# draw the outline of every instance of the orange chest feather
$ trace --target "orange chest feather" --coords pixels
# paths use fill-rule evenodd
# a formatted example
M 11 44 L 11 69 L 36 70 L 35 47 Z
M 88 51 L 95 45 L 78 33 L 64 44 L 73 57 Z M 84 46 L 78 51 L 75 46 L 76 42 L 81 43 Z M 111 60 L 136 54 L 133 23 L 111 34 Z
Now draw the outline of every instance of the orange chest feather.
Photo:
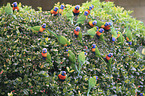
M 79 13 L 81 11 L 74 9 L 73 12 L 75 13 Z
M 47 53 L 41 53 L 42 55 L 42 57 L 47 57 Z
M 60 74 L 58 75 L 59 79 L 65 80 L 64 79 L 67 77 Z
M 110 58 L 107 54 L 106 59 L 109 60 L 110 60 Z

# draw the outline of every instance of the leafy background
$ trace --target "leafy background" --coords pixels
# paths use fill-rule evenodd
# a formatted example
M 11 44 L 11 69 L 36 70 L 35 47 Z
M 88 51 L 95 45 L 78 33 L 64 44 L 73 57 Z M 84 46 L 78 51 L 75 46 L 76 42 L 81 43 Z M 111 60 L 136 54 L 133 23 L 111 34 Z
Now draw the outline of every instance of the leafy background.
M 11 15 L 5 14 L 5 6 L 0 8 L 0 46 L 0 86 L 0 95 L 7 95 L 9 92 L 12 95 L 47 95 L 64 95 L 68 96 L 75 95 L 86 95 L 88 87 L 88 79 L 93 76 L 98 76 L 97 85 L 90 91 L 90 95 L 94 96 L 99 95 L 133 95 L 141 93 L 145 93 L 145 61 L 143 56 L 142 56 L 136 51 L 139 46 L 145 46 L 145 28 L 142 22 L 137 20 L 130 15 L 133 11 L 127 11 L 120 7 L 116 6 L 111 2 L 101 2 L 98 0 L 90 0 L 92 1 L 83 3 L 80 9 L 81 12 L 92 4 L 96 7 L 91 11 L 91 16 L 95 19 L 100 20 L 106 22 L 113 21 L 113 26 L 122 33 L 125 38 L 125 22 L 127 21 L 133 36 L 133 45 L 129 47 L 125 39 L 123 47 L 117 43 L 117 41 L 113 44 L 111 41 L 111 35 L 110 31 L 104 33 L 104 38 L 108 45 L 104 45 L 103 41 L 100 41 L 95 37 L 92 39 L 86 36 L 83 36 L 83 42 L 88 48 L 88 50 L 85 49 L 74 36 L 73 30 L 75 29 L 75 25 L 76 19 L 73 24 L 66 18 L 66 14 L 68 10 L 72 10 L 73 6 L 69 4 L 65 4 L 66 7 L 63 12 L 63 15 L 58 17 L 51 16 L 49 11 L 42 11 L 42 7 L 38 7 L 39 11 L 35 11 L 31 6 L 22 5 L 19 3 L 20 8 L 20 12 L 16 12 L 12 13 L 18 18 L 16 19 Z M 86 62 L 83 66 L 81 73 L 78 78 L 77 73 L 72 67 L 68 59 L 66 50 L 59 44 L 54 36 L 49 33 L 48 28 L 54 32 L 60 34 L 64 36 L 71 41 L 72 45 L 69 49 L 73 51 L 76 55 L 76 59 L 79 52 L 83 51 L 87 51 Z M 95 43 L 97 45 L 104 58 L 108 53 L 113 52 L 112 70 L 112 74 L 108 73 L 107 67 L 100 59 L 95 57 L 90 50 L 91 50 L 91 45 Z M 43 48 L 47 48 L 51 55 L 52 59 L 53 65 L 50 64 L 42 60 L 41 52 Z M 30 26 L 41 25 L 46 22 L 46 30 L 41 34 L 34 34 L 29 28 Z M 66 81 L 62 83 L 58 81 L 57 75 L 62 71 L 66 71 L 67 75 Z M 81 24 L 81 29 L 82 33 L 86 33 L 87 29 L 85 28 L 85 24 Z M 54 5 L 60 7 L 60 3 Z M 92 20 L 89 17 L 88 20 Z

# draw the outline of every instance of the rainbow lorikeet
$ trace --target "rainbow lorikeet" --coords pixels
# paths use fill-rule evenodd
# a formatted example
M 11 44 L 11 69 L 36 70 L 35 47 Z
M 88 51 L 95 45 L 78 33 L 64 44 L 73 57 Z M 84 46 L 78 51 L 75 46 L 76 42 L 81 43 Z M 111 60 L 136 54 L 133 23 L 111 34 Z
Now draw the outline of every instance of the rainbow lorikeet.
M 144 96 L 144 94 L 142 93 L 140 93 L 139 96 Z
M 80 39 L 81 44 L 82 42 L 82 32 L 80 31 L 80 27 L 76 27 L 76 29 L 74 31 L 75 36 L 79 41 Z
M 49 52 L 48 52 L 46 48 L 43 48 L 42 51 L 41 56 L 42 54 L 43 60 L 46 60 L 46 62 L 51 63 L 51 56 Z
M 16 11 L 18 12 L 19 11 L 19 7 L 17 6 L 17 2 L 15 2 L 11 5 L 13 6 L 13 11 L 17 10 Z
M 69 53 L 67 55 L 69 60 L 71 63 L 72 68 L 75 70 L 76 70 L 75 63 L 76 65 L 76 58 L 74 53 L 70 50 L 65 50 Z
M 97 46 L 95 45 L 97 44 L 92 44 L 92 51 L 95 56 L 101 58 L 103 62 L 105 62 L 106 63 L 103 58 L 102 58 L 99 50 Z
M 80 12 L 79 8 L 81 7 L 78 5 L 76 5 L 72 12 L 73 12 L 74 17 L 75 16 L 78 16 Z
M 50 11 L 51 14 L 55 16 L 57 16 L 58 12 L 58 7 L 56 7 Z
M 95 36 L 96 32 L 98 29 L 97 25 L 96 27 L 90 28 L 92 29 L 87 30 L 87 33 L 84 35 L 88 35 L 92 38 Z
M 80 52 L 78 56 L 79 67 L 78 68 L 78 77 L 80 72 L 80 71 L 82 67 L 85 62 L 86 54 L 85 52 Z
M 49 29 L 47 30 L 54 35 L 57 39 L 58 41 L 61 45 L 69 47 L 71 45 L 70 41 L 66 40 L 68 39 L 66 38 L 65 37 L 61 35 L 57 35 Z
M 99 40 L 101 34 L 104 33 L 104 29 L 102 28 L 101 28 L 97 30 L 96 35 Z
M 88 15 L 89 15 L 91 11 L 94 7 L 93 4 L 92 6 L 88 6 L 90 7 L 86 10 L 84 10 L 88 12 L 87 16 Z
M 11 3 L 7 3 L 6 7 L 5 8 L 5 13 L 9 15 L 12 15 L 16 20 L 17 18 L 15 17 L 17 16 L 13 14 L 13 10 L 10 4 Z
M 97 23 L 97 21 L 96 20 L 88 22 L 89 27 L 91 27 L 91 28 L 95 26 Z
M 118 36 L 117 41 L 120 45 L 123 45 L 124 41 L 124 38 L 121 32 L 118 31 L 118 35 L 117 38 Z
M 106 22 L 105 24 L 100 27 L 104 28 L 105 31 L 109 31 L 111 27 L 112 24 L 110 22 Z
M 62 4 L 59 10 L 59 15 L 62 15 L 63 9 L 66 7 L 63 5 Z
M 89 96 L 89 93 L 91 89 L 92 88 L 96 85 L 98 77 L 99 76 L 94 76 L 90 78 L 88 82 L 89 86 L 88 84 L 88 89 L 87 96 Z
M 77 24 L 80 24 L 78 23 L 83 24 L 84 24 L 87 19 L 88 13 L 88 11 L 86 11 L 78 17 Z
M 109 53 L 108 56 L 107 54 L 105 58 L 104 58 L 107 63 L 107 67 L 109 72 L 111 72 L 111 66 L 113 53 Z
M 43 32 L 45 30 L 46 24 L 45 23 L 41 26 L 40 26 L 28 27 L 34 32 Z
M 111 35 L 112 33 L 112 41 L 115 42 L 115 40 L 121 35 L 119 34 L 118 33 L 112 25 Z
M 66 78 L 66 73 L 67 72 L 63 71 L 58 75 L 58 80 L 62 82 L 64 82 Z
M 126 21 L 126 32 L 127 30 L 126 35 L 126 39 L 130 47 L 131 44 L 132 46 L 132 35 L 131 30 L 129 30 L 127 23 Z

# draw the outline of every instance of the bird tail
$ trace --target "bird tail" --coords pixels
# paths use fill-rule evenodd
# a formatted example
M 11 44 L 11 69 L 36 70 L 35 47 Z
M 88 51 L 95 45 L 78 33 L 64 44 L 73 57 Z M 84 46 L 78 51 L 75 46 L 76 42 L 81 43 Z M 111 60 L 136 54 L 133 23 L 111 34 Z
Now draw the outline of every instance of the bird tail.
M 90 89 L 89 87 L 87 94 L 87 96 L 89 96 Z
M 104 59 L 100 56 L 101 60 L 107 65 Z
M 47 30 L 57 38 L 57 35 L 49 29 Z

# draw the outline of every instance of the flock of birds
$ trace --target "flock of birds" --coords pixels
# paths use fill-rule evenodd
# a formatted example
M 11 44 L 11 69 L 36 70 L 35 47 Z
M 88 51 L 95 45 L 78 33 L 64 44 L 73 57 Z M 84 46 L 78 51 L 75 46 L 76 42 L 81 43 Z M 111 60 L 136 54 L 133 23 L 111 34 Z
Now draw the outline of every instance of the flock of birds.
M 122 32 L 116 32 L 116 30 L 114 28 L 112 23 L 110 22 L 104 22 L 106 23 L 96 20 L 92 21 L 89 21 L 87 25 L 90 29 L 88 30 L 86 35 L 88 35 L 93 38 L 95 34 L 97 38 L 103 41 L 104 41 L 103 35 L 104 31 L 109 31 L 111 28 L 112 26 L 111 34 L 112 32 L 112 39 L 113 43 L 117 38 L 121 45 L 123 41 L 124 43 L 124 39 L 122 34 L 120 33 Z M 110 68 L 111 66 L 111 64 L 113 53 L 109 53 L 105 58 L 102 58 L 98 48 L 96 45 L 97 44 L 92 44 L 92 50 L 91 50 L 93 54 L 97 57 L 101 58 L 101 60 L 109 65 Z M 70 46 L 71 46 L 70 40 L 69 42 L 64 36 L 60 35 L 58 35 L 53 32 L 49 29 L 47 30 L 56 37 L 60 45 L 69 47 Z M 45 48 L 43 48 L 41 53 L 43 58 L 46 62 L 52 63 L 51 60 L 51 56 L 47 49 Z M 61 4 L 60 9 L 57 7 L 56 7 L 49 12 L 54 16 L 62 15 L 63 11 L 63 10 L 65 7 L 66 6 L 62 5 Z M 80 19 L 85 21 L 90 13 L 90 12 L 94 7 L 92 4 L 88 9 L 84 11 L 84 13 L 77 19 L 81 18 Z M 43 26 L 38 26 L 30 27 L 30 29 L 34 32 L 38 33 L 39 32 L 43 32 L 45 30 L 46 26 L 46 24 L 41 25 Z M 74 30 L 74 36 L 79 40 L 82 42 L 82 33 L 79 26 L 77 26 Z M 94 87 L 98 78 L 99 77 L 95 76 L 89 79 L 89 86 L 87 96 L 89 93 L 91 88 Z M 131 32 L 128 27 L 129 26 L 126 26 L 127 30 L 126 35 L 126 39 L 129 45 L 132 45 L 132 36 Z M 67 50 L 69 59 L 72 64 L 74 64 L 76 63 L 76 59 L 75 55 L 71 50 Z M 63 71 L 58 75 L 58 80 L 62 82 L 65 81 L 66 77 L 66 73 L 67 72 Z M 77 59 L 79 59 L 79 63 L 81 63 L 80 67 L 85 61 L 85 52 L 81 52 L 78 57 L 81 57 Z M 77 17 L 79 15 L 80 11 L 79 8 L 81 7 L 78 5 L 76 5 L 74 9 L 72 11 L 73 15 Z M 17 2 L 15 2 L 11 5 L 13 5 L 13 11 L 15 11 L 15 9 L 18 13 L 19 9 L 17 5 Z M 140 95 L 141 96 L 143 96 L 142 92 Z M 80 68 L 78 71 L 79 74 L 80 70 Z

